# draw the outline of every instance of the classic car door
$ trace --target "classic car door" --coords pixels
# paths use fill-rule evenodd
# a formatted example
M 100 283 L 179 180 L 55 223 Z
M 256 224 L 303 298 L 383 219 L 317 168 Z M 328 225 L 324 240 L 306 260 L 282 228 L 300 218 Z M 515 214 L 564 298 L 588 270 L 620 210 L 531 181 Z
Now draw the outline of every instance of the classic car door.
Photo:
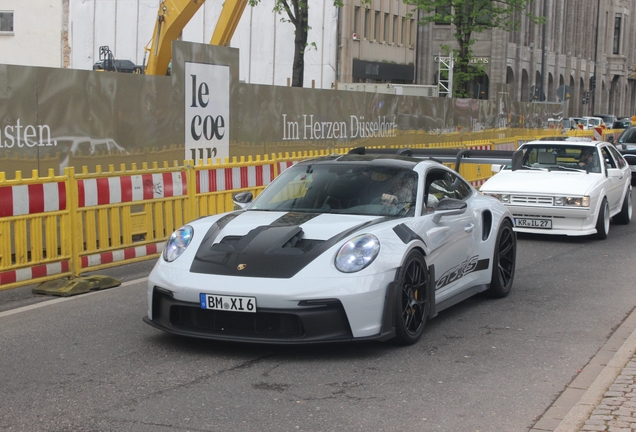
M 610 207 L 610 214 L 619 211 L 623 196 L 626 176 L 631 176 L 628 166 L 622 158 L 615 159 L 608 145 L 601 148 L 601 153 L 607 172 L 607 191 L 608 203 Z M 624 166 L 619 166 L 619 164 Z

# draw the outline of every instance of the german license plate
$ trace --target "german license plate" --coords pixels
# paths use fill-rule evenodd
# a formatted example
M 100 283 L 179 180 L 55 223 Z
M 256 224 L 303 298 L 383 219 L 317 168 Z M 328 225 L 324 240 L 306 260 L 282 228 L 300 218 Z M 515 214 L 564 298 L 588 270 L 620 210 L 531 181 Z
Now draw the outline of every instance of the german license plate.
M 244 297 L 221 295 L 200 293 L 200 308 L 205 309 L 220 310 L 234 312 L 241 312 L 256 313 L 256 297 Z
M 542 219 L 520 218 L 515 218 L 515 226 L 518 227 L 528 228 L 551 229 L 552 227 L 552 221 L 549 219 Z

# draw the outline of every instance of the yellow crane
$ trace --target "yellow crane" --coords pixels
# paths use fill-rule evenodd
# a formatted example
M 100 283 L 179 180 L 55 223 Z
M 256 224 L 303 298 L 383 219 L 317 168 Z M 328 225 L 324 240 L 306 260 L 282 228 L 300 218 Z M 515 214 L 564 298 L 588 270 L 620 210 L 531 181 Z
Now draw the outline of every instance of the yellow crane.
M 172 56 L 172 41 L 179 37 L 183 29 L 206 0 L 161 0 L 152 39 L 145 48 L 148 61 L 145 67 L 145 73 L 153 75 L 166 75 Z M 224 0 L 223 8 L 209 44 L 225 46 L 229 44 L 244 10 L 249 0 Z

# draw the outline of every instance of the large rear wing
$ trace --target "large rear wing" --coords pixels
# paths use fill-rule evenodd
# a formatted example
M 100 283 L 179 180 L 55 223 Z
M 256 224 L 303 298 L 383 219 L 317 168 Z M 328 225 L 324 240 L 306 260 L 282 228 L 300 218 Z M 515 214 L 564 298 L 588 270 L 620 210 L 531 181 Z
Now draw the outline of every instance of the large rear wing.
M 442 163 L 455 163 L 455 171 L 459 172 L 460 163 L 507 165 L 512 165 L 514 170 L 516 166 L 515 161 L 520 165 L 522 153 L 520 150 L 515 151 L 497 150 L 477 150 L 462 148 L 431 148 L 413 149 L 409 148 L 391 149 L 382 149 L 360 147 L 349 150 L 349 154 L 372 155 L 394 155 L 418 158 L 421 159 L 430 159 Z

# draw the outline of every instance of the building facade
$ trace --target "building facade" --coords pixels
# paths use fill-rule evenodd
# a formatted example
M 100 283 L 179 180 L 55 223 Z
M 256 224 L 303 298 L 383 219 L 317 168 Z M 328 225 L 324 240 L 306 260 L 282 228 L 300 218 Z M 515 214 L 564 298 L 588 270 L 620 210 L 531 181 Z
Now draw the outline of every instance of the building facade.
M 518 31 L 493 29 L 474 35 L 473 60 L 482 65 L 485 73 L 473 86 L 473 97 L 493 101 L 562 102 L 566 116 L 580 116 L 601 113 L 630 116 L 636 113 L 636 26 L 633 21 L 636 14 L 636 0 L 533 0 L 527 9 L 513 17 L 520 27 Z M 344 0 L 340 9 L 331 1 L 309 0 L 309 48 L 305 54 L 305 87 L 334 88 L 340 83 L 382 83 L 436 85 L 440 69 L 439 56 L 444 52 L 442 46 L 456 46 L 451 25 L 439 24 L 418 25 L 418 10 L 400 0 Z M 89 69 L 98 59 L 99 47 L 109 45 L 116 57 L 142 64 L 157 13 L 159 0 L 116 0 L 105 2 L 94 0 L 0 0 L 0 63 L 24 65 Z M 281 16 L 273 12 L 274 0 L 264 0 L 255 7 L 247 6 L 230 45 L 240 50 L 240 80 L 254 84 L 289 85 L 293 58 L 293 25 L 281 21 Z M 222 3 L 207 1 L 184 29 L 180 39 L 193 42 L 208 43 L 217 21 Z M 534 24 L 527 15 L 546 16 L 545 24 Z
M 563 102 L 566 116 L 578 116 L 608 113 L 628 117 L 636 113 L 636 77 L 632 69 L 636 61 L 636 26 L 633 20 L 636 12 L 636 0 L 534 0 L 527 12 L 546 17 L 545 25 L 532 23 L 526 13 L 519 13 L 513 19 L 520 23 L 520 31 L 490 30 L 473 36 L 476 42 L 473 47 L 474 58 L 484 66 L 485 74 L 474 86 L 473 97 L 494 100 Z M 430 24 L 421 27 L 418 43 L 418 83 L 431 83 L 437 81 L 438 65 L 436 58 L 442 50 L 441 45 L 455 46 L 452 26 L 443 24 Z
M 5 0 L 0 0 L 0 63 L 18 65 L 50 67 L 63 67 L 69 56 L 67 17 L 68 13 L 68 0 L 31 0 L 27 1 Z

